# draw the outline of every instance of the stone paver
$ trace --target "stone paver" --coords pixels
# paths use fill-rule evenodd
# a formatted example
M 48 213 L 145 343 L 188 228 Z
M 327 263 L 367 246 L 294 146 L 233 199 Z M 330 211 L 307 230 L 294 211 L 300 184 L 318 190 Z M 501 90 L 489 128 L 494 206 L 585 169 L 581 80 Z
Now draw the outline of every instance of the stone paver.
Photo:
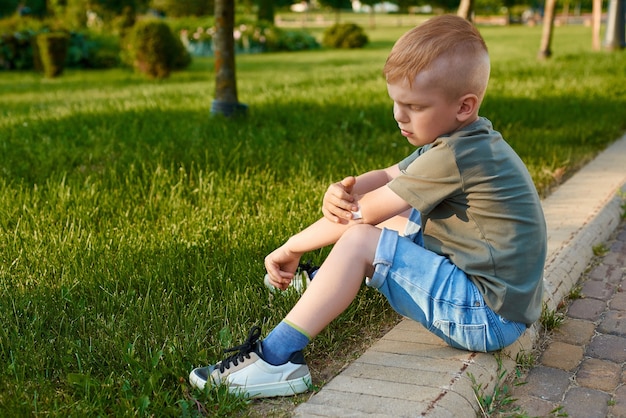
M 553 341 L 560 341 L 574 345 L 583 346 L 588 344 L 595 333 L 595 329 L 596 325 L 590 321 L 568 318 L 559 328 L 555 330 L 552 336 Z
M 582 362 L 581 366 L 576 375 L 576 381 L 580 386 L 607 392 L 613 392 L 620 382 L 621 374 L 621 365 L 609 361 L 590 358 Z
M 604 311 L 606 307 L 606 302 L 601 300 L 588 298 L 584 298 L 573 301 L 569 309 L 568 314 L 570 317 L 588 320 L 594 322 L 599 320 L 601 315 Z
M 567 413 L 569 418 L 607 418 L 608 406 L 611 396 L 605 392 L 579 387 L 574 387 L 566 393 L 563 403 L 564 411 Z
M 563 395 L 568 389 L 571 383 L 571 374 L 566 371 L 539 365 L 531 370 L 528 374 L 525 385 L 517 387 L 514 392 L 514 397 L 521 397 L 528 396 L 547 401 L 558 402 L 562 401 Z
M 600 334 L 592 340 L 587 349 L 587 353 L 589 356 L 609 360 L 620 363 L 626 362 L 626 338 L 612 335 Z
M 620 311 L 626 311 L 626 289 L 622 289 L 621 285 L 619 289 L 618 289 L 616 294 L 610 303 L 610 308 L 611 310 Z
M 569 305 L 564 324 L 552 333 L 551 340 L 539 358 L 539 363 L 527 373 L 524 385 L 514 387 L 512 395 L 517 399 L 515 405 L 530 416 L 555 416 L 559 413 L 565 413 L 570 417 L 626 417 L 626 292 L 621 291 L 626 282 L 626 220 L 622 222 L 607 245 L 609 252 L 596 260 L 597 264 L 580 279 L 583 298 L 575 300 Z M 621 260 L 621 264 L 615 264 L 615 260 Z
M 607 312 L 602 320 L 599 325 L 598 330 L 600 332 L 624 337 L 626 334 L 626 311 L 611 310 Z
M 568 371 L 574 370 L 579 365 L 583 358 L 584 351 L 582 346 L 574 345 L 558 341 L 555 341 L 547 347 L 547 348 L 543 353 L 540 359 L 541 362 L 544 366 L 556 368 Z

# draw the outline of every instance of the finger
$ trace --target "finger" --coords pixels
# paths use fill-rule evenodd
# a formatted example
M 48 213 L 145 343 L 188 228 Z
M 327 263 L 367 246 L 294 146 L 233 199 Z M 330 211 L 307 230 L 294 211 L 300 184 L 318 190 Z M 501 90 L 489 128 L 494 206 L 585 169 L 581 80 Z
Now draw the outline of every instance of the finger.
M 354 197 L 350 195 L 345 194 L 340 197 L 336 196 L 329 196 L 326 202 L 327 203 L 340 209 L 344 209 L 346 211 L 350 212 L 356 206 L 353 201 Z M 340 214 L 335 213 L 338 215 Z
M 340 219 L 324 207 L 322 207 L 322 211 L 325 218 L 334 223 L 338 223 Z
M 269 279 L 270 284 L 276 288 L 283 290 L 284 290 L 288 287 L 290 282 L 282 279 L 278 280 L 275 279 L 270 276 Z
M 324 215 L 324 217 L 334 223 L 346 224 L 347 222 L 346 220 L 339 217 L 334 214 L 327 209 L 322 207 L 322 211 Z
M 291 281 L 293 277 L 293 273 L 286 272 L 281 270 L 279 265 L 276 264 L 269 260 L 266 260 L 266 270 L 269 277 L 271 283 L 276 287 L 288 286 Z
M 352 200 L 353 198 L 351 194 L 350 195 L 350 190 L 346 190 L 346 189 L 341 182 L 337 183 L 331 184 L 328 188 L 326 192 L 326 196 L 331 196 L 339 199 L 346 200 Z
M 356 178 L 352 176 L 349 176 L 345 178 L 340 182 L 346 192 L 351 193 L 353 188 L 356 183 Z
M 290 284 L 293 276 L 290 274 L 286 276 L 282 274 L 286 272 L 281 272 L 281 274 L 280 278 L 275 279 L 274 282 L 274 286 L 282 290 L 286 290 Z M 272 282 L 272 279 L 270 279 L 270 282 Z
M 340 220 L 348 219 L 352 219 L 352 212 L 351 207 L 347 207 L 344 209 L 341 208 L 340 205 L 335 205 L 328 203 L 323 205 L 322 210 L 325 216 L 332 217 L 331 221 L 337 222 Z

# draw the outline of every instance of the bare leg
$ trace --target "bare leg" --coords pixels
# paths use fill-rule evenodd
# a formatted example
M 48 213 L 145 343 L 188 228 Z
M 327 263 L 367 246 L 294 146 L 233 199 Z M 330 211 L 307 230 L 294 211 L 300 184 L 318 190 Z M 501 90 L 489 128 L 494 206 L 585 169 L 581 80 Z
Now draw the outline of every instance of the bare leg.
M 364 277 L 372 275 L 374 270 L 373 261 L 381 230 L 371 225 L 356 225 L 345 232 L 335 245 L 327 258 L 321 266 L 315 278 L 297 303 L 288 314 L 285 319 L 307 332 L 312 339 L 351 304 L 358 292 Z
M 404 233 L 406 226 L 411 210 L 410 209 L 398 215 L 393 217 L 377 225 L 379 229 L 385 228 L 397 231 L 401 236 Z

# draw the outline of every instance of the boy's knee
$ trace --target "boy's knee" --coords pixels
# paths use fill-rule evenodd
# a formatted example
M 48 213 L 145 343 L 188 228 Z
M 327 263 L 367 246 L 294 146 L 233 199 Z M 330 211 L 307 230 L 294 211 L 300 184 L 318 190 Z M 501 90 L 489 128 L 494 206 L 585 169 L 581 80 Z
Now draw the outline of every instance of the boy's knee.
M 347 240 L 356 240 L 365 239 L 372 234 L 372 230 L 376 230 L 377 228 L 371 225 L 367 224 L 357 224 L 345 231 L 341 238 Z
M 357 252 L 361 254 L 371 253 L 375 252 L 378 242 L 380 236 L 381 230 L 369 224 L 361 224 L 359 225 L 355 225 L 347 230 L 338 241 L 336 245 L 348 247 L 353 249 Z

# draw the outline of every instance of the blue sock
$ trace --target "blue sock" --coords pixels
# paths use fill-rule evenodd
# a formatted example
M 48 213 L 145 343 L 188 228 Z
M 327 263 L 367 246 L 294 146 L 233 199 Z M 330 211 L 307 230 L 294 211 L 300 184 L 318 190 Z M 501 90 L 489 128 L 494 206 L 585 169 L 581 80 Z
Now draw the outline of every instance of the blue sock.
M 306 333 L 291 323 L 283 320 L 268 334 L 266 338 L 262 340 L 263 356 L 264 360 L 273 365 L 280 365 L 284 364 L 288 361 L 292 354 L 303 349 L 308 343 L 310 339 Z

